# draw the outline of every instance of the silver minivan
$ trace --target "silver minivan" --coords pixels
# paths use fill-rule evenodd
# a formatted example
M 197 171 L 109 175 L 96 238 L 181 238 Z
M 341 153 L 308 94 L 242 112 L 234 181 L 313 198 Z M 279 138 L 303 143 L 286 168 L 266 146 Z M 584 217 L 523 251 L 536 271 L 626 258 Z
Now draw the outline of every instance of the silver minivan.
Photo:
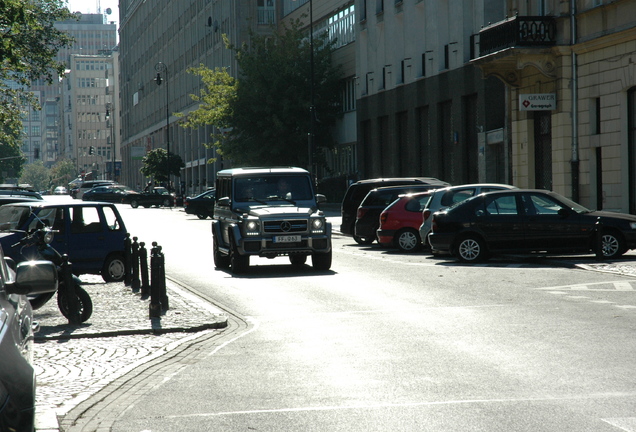
M 474 196 L 484 193 L 507 189 L 516 189 L 516 187 L 507 184 L 487 183 L 481 184 L 469 184 L 453 186 L 435 190 L 432 195 L 423 211 L 423 222 L 419 229 L 421 239 L 424 246 L 429 246 L 427 237 L 431 230 L 432 214 Z

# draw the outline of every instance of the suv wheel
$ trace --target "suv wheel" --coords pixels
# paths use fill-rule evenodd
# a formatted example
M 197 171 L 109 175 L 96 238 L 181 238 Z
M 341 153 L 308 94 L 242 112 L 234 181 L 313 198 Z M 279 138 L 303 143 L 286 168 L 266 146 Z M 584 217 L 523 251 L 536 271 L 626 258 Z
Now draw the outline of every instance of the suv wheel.
M 372 238 L 361 237 L 359 236 L 354 235 L 354 237 L 353 237 L 356 242 L 361 245 L 369 245 L 373 243 L 374 239 Z
M 234 239 L 231 239 L 231 246 L 230 261 L 231 271 L 236 274 L 244 273 L 248 270 L 249 264 L 249 255 L 244 256 L 239 254 L 238 250 L 234 243 Z
M 213 253 L 214 263 L 217 268 L 227 269 L 230 265 L 230 257 L 227 255 L 223 255 L 219 250 L 217 241 L 216 236 L 213 236 Z
M 163 206 L 166 207 L 171 207 L 171 203 L 170 199 L 166 198 L 163 201 Z
M 325 271 L 330 269 L 332 261 L 332 252 L 330 251 L 326 253 L 316 253 L 312 254 L 312 264 L 315 269 L 321 271 Z

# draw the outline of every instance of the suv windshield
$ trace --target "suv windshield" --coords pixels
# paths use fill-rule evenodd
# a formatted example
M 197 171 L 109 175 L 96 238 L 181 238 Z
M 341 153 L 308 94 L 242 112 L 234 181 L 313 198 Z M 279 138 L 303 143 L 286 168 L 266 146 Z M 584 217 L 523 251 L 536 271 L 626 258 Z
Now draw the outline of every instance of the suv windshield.
M 311 186 L 308 175 L 269 175 L 268 176 L 246 177 L 239 177 L 235 179 L 234 196 L 234 200 L 238 202 L 247 202 L 251 201 L 262 202 L 268 202 L 280 200 L 309 200 L 313 199 Z

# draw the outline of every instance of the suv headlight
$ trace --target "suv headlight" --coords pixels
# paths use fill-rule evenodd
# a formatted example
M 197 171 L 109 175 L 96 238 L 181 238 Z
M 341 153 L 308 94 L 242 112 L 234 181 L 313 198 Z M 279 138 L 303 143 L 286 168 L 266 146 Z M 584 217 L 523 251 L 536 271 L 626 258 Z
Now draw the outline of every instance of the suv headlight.
M 244 224 L 245 231 L 245 235 L 248 236 L 255 236 L 259 234 L 260 230 L 260 225 L 258 220 L 246 220 Z
M 310 224 L 312 234 L 313 233 L 324 233 L 325 223 L 325 219 L 323 218 L 312 218 Z

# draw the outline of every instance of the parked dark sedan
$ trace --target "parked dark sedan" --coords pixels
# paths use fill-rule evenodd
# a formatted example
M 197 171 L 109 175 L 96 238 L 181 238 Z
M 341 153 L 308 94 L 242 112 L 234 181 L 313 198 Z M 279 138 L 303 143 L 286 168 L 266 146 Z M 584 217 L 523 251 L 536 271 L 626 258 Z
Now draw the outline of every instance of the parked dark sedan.
M 175 205 L 176 201 L 175 195 L 171 193 L 164 187 L 154 187 L 148 192 L 139 193 L 135 192 L 126 193 L 122 198 L 122 203 L 126 204 L 130 204 L 132 208 L 137 208 L 140 206 L 147 208 L 153 206 L 158 206 L 171 207 Z
M 605 258 L 615 258 L 636 247 L 636 216 L 606 211 L 592 211 L 556 193 L 543 190 L 509 190 L 479 195 L 433 215 L 432 231 L 428 238 L 433 252 L 448 252 L 465 262 L 479 262 L 496 253 L 602 253 Z
M 84 201 L 96 201 L 116 203 L 121 203 L 124 196 L 129 193 L 135 193 L 134 191 L 126 186 L 120 185 L 105 185 L 103 186 L 97 186 L 87 191 L 83 194 L 81 199 Z
M 210 189 L 194 197 L 186 197 L 184 204 L 184 209 L 187 214 L 194 214 L 200 219 L 205 219 L 208 217 L 213 217 L 215 201 L 215 189 Z
M 0 248 L 0 431 L 34 431 L 36 383 L 34 368 L 31 363 L 33 356 L 33 334 L 39 326 L 32 319 L 32 309 L 27 298 L 27 294 L 41 294 L 57 291 L 57 272 L 53 263 L 48 261 L 25 262 L 14 267 L 15 272 L 8 267 Z

